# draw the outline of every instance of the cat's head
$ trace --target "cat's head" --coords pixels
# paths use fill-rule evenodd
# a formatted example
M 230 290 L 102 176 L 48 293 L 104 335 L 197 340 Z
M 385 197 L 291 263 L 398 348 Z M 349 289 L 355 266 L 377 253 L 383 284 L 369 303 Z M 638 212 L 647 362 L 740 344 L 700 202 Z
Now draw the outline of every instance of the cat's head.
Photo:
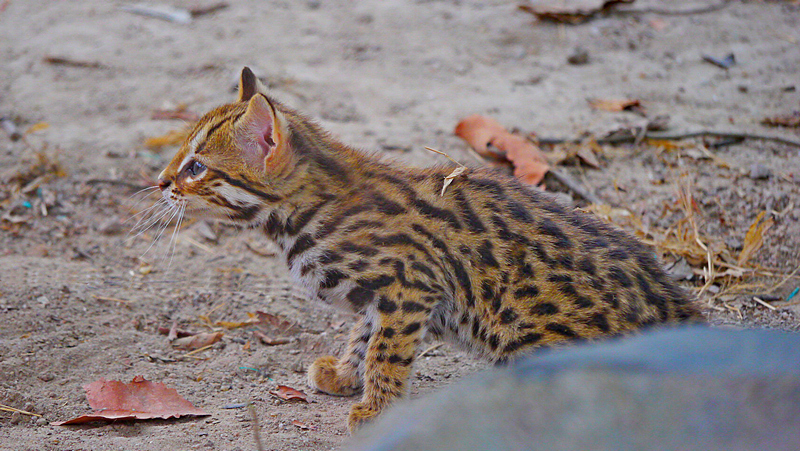
M 240 78 L 238 98 L 236 102 L 218 107 L 203 116 L 195 126 L 178 152 L 159 176 L 159 186 L 167 203 L 184 207 L 188 210 L 202 211 L 206 216 L 246 224 L 256 221 L 266 205 L 279 202 L 281 179 L 291 172 L 295 165 L 289 142 L 289 125 L 286 117 L 277 104 L 266 95 L 264 87 L 249 68 L 245 67 Z

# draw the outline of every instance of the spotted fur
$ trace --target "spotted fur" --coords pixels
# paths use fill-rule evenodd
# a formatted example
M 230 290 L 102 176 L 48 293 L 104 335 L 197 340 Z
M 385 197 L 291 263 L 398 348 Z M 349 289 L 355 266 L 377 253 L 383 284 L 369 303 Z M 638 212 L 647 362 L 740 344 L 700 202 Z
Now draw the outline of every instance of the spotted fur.
M 343 145 L 306 118 L 268 97 L 248 68 L 242 72 L 239 101 L 212 110 L 197 123 L 183 147 L 159 177 L 164 197 L 208 216 L 260 229 L 279 246 L 292 276 L 325 303 L 338 305 L 362 314 L 351 334 L 343 357 L 321 357 L 309 368 L 309 385 L 332 395 L 350 395 L 363 391 L 361 401 L 352 408 L 349 419 L 351 429 L 377 414 L 406 391 L 415 355 L 425 334 L 445 339 L 496 362 L 505 362 L 541 347 L 572 340 L 588 340 L 622 334 L 656 324 L 698 320 L 699 314 L 682 290 L 663 272 L 652 250 L 616 228 L 585 213 L 568 209 L 513 179 L 487 169 L 469 169 L 441 194 L 447 168 L 414 169 L 384 162 Z

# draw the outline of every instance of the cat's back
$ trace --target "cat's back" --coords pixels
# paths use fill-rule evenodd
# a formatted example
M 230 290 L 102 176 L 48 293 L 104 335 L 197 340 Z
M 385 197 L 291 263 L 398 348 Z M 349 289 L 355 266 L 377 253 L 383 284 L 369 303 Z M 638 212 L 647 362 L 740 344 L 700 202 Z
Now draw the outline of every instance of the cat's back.
M 415 266 L 427 273 L 445 273 L 439 284 L 451 292 L 451 299 L 446 300 L 432 328 L 433 333 L 450 337 L 474 348 L 477 340 L 479 351 L 500 358 L 524 348 L 571 339 L 585 339 L 622 333 L 649 325 L 699 319 L 700 315 L 683 290 L 665 274 L 651 249 L 616 227 L 605 223 L 590 214 L 561 205 L 553 197 L 490 169 L 468 169 L 443 188 L 453 168 L 406 169 L 402 170 L 381 167 L 368 171 L 366 177 L 375 181 L 372 191 L 380 192 L 380 204 L 392 202 L 393 209 L 402 210 L 402 220 L 392 223 L 395 240 L 401 233 L 403 239 L 433 255 L 440 264 L 427 267 L 425 261 Z

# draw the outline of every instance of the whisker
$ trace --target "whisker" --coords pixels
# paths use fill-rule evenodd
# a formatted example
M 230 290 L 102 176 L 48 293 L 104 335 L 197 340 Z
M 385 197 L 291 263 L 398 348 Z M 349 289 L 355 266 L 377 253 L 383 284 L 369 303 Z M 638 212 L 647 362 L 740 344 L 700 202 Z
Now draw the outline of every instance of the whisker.
M 150 229 L 154 226 L 161 221 L 173 211 L 173 206 L 169 205 L 167 207 L 154 214 L 149 218 L 147 219 L 145 223 L 140 226 L 133 229 L 133 231 L 139 230 L 140 231 L 126 241 L 130 241 L 136 238 Z
M 148 192 L 159 188 L 159 187 L 155 185 L 153 186 L 149 186 L 142 189 L 132 194 L 123 201 L 123 202 L 127 202 L 128 201 L 132 198 L 136 196 L 144 193 L 146 195 L 144 195 L 142 200 L 151 194 L 152 193 Z
M 179 210 L 179 207 L 176 205 L 170 205 L 168 212 L 172 213 L 167 220 L 162 220 L 163 225 L 160 230 L 148 248 L 144 252 L 140 257 L 144 257 L 150 250 L 160 239 L 164 232 L 175 217 Z
M 177 237 L 183 220 L 186 207 L 186 203 L 182 203 L 180 207 L 180 211 L 178 215 L 177 223 L 170 239 L 170 242 L 167 250 L 170 257 L 167 269 L 168 270 L 170 269 L 173 260 L 177 245 Z

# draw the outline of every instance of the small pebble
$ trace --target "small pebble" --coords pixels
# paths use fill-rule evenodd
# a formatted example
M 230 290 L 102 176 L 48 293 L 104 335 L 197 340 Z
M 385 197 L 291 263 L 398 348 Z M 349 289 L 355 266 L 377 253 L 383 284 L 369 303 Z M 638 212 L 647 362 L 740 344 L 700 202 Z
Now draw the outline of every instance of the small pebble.
M 725 243 L 727 247 L 731 250 L 735 251 L 739 251 L 743 248 L 743 244 L 742 241 L 735 237 L 729 237 L 725 239 Z
M 749 177 L 753 179 L 768 179 L 772 174 L 771 169 L 761 164 L 756 163 L 750 166 L 750 170 Z
M 573 52 L 567 59 L 567 63 L 574 65 L 583 65 L 588 63 L 590 58 L 589 59 L 589 54 L 587 50 L 580 47 L 577 47 Z

